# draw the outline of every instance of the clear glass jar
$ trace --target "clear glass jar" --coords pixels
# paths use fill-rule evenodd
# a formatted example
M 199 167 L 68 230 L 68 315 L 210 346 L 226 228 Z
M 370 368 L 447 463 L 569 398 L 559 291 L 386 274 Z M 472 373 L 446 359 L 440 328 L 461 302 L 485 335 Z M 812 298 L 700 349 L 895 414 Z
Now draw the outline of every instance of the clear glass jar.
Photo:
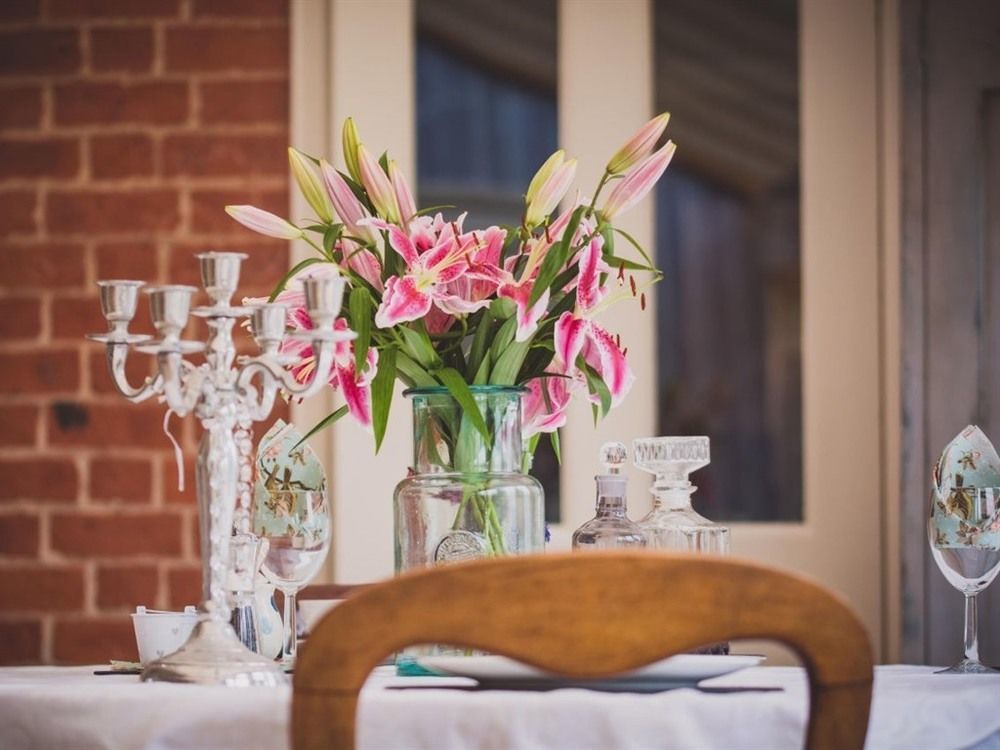
M 627 479 L 621 472 L 627 458 L 625 446 L 620 443 L 608 443 L 601 447 L 601 461 L 604 473 L 596 475 L 596 506 L 595 517 L 582 525 L 573 533 L 572 548 L 579 551 L 608 549 L 643 548 L 647 546 L 647 536 L 627 515 Z
M 396 573 L 435 564 L 501 555 L 535 553 L 544 551 L 544 497 L 540 482 L 522 471 L 523 454 L 521 436 L 521 388 L 471 385 L 470 390 L 484 418 L 490 439 L 484 437 L 446 388 L 411 389 L 405 393 L 412 399 L 414 456 L 412 474 L 397 485 L 394 498 L 395 544 Z

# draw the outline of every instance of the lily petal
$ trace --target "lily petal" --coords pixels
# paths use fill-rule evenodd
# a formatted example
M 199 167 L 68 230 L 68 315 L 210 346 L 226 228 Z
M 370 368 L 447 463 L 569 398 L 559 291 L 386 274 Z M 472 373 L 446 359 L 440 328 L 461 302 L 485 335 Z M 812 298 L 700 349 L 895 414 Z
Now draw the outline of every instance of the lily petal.
M 578 264 L 579 274 L 577 284 L 577 303 L 579 310 L 585 313 L 593 309 L 605 295 L 606 289 L 600 285 L 600 277 L 602 273 L 606 273 L 611 269 L 602 259 L 603 240 L 599 235 L 593 238 L 580 254 Z
M 575 362 L 585 343 L 588 324 L 586 320 L 577 317 L 567 311 L 562 314 L 554 326 L 554 343 L 556 354 L 566 365 L 568 372 L 575 372 Z
M 359 145 L 357 151 L 361 180 L 377 212 L 389 222 L 399 224 L 401 220 L 399 207 L 396 196 L 389 178 L 378 162 L 363 145 Z
M 627 394 L 635 380 L 634 374 L 629 366 L 625 356 L 609 332 L 593 322 L 588 322 L 587 345 L 584 352 L 584 358 L 599 374 L 611 392 L 612 406 L 618 406 Z
M 601 212 L 608 220 L 632 207 L 648 194 L 668 166 L 676 150 L 676 145 L 669 140 L 664 146 L 633 167 L 615 187 L 610 194 Z
M 244 226 L 260 234 L 278 239 L 293 240 L 303 236 L 303 231 L 286 220 L 274 214 L 249 205 L 230 205 L 225 207 L 225 211 L 234 219 Z
M 517 326 L 515 337 L 516 342 L 525 342 L 535 333 L 539 321 L 546 311 L 550 297 L 550 290 L 546 288 L 534 305 L 528 306 L 532 290 L 534 285 L 528 281 L 520 284 L 505 283 L 498 290 L 498 296 L 510 299 L 515 302 Z
M 405 177 L 394 160 L 390 160 L 389 165 L 389 178 L 395 194 L 400 213 L 400 220 L 402 225 L 406 226 L 417 211 L 414 198 L 409 185 Z
M 377 327 L 384 328 L 392 327 L 398 323 L 412 321 L 422 317 L 431 309 L 432 299 L 430 294 L 419 289 L 414 278 L 407 276 L 402 277 L 391 277 L 386 281 L 384 293 L 382 302 L 374 317 L 374 321 Z

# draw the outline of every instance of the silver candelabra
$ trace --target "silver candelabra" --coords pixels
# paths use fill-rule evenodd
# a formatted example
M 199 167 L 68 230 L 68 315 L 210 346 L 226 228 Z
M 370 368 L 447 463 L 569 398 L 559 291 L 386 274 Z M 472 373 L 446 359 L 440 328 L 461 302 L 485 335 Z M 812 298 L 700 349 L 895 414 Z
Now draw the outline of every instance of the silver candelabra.
M 142 680 L 234 685 L 274 685 L 286 682 L 278 665 L 245 647 L 231 626 L 226 583 L 232 571 L 230 545 L 233 533 L 249 531 L 250 485 L 250 425 L 269 416 L 279 389 L 303 398 L 316 392 L 328 382 L 333 364 L 335 343 L 353 338 L 354 333 L 334 331 L 333 323 L 342 305 L 344 281 L 340 276 L 313 276 L 302 279 L 305 306 L 314 326 L 310 331 L 286 334 L 286 306 L 274 303 L 243 307 L 231 305 L 245 253 L 209 252 L 197 255 L 203 284 L 212 304 L 190 309 L 195 286 L 167 285 L 145 287 L 157 338 L 131 333 L 128 329 L 136 310 L 141 281 L 123 280 L 99 281 L 101 307 L 110 332 L 88 336 L 106 345 L 109 369 L 118 392 L 134 404 L 157 396 L 180 417 L 194 412 L 203 427 L 196 470 L 203 577 L 203 598 L 198 622 L 187 642 L 177 651 L 145 666 Z M 316 359 L 311 381 L 300 385 L 285 368 L 289 361 L 279 350 L 286 335 L 310 342 Z M 129 384 L 124 370 L 130 349 L 156 356 L 158 373 L 136 388 Z M 237 359 L 233 338 L 234 323 L 248 315 L 260 355 Z M 210 331 L 207 342 L 180 339 L 190 314 L 206 319 Z M 204 352 L 204 361 L 197 365 L 185 356 Z

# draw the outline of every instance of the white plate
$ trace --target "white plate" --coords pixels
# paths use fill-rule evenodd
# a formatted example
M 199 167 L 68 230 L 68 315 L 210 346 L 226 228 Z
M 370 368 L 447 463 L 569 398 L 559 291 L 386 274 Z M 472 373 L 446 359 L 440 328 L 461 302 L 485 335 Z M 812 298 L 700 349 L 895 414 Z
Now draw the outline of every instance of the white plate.
M 703 680 L 724 675 L 760 664 L 765 657 L 758 655 L 722 655 L 680 654 L 613 678 L 590 681 L 582 681 L 558 676 L 502 656 L 491 655 L 477 656 L 424 656 L 416 660 L 420 667 L 443 674 L 473 678 L 483 684 L 502 684 L 527 687 L 581 686 L 607 690 L 660 690 L 675 687 L 692 686 Z

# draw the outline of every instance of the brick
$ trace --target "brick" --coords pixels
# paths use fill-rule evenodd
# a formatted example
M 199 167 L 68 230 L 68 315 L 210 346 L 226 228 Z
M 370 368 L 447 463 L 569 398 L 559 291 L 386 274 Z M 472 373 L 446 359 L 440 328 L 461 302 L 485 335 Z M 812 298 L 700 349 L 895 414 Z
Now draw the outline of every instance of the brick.
M 285 25 L 266 28 L 249 28 L 245 26 L 221 26 L 201 27 L 181 26 L 168 28 L 166 40 L 166 67 L 167 71 L 192 72 L 244 71 L 287 71 L 289 67 L 289 32 Z
M 81 59 L 79 31 L 75 29 L 45 30 L 27 28 L 14 31 L 0 32 L 0 75 L 40 75 L 58 73 L 74 73 L 80 68 Z
M 188 119 L 188 87 L 186 83 L 157 81 L 138 83 L 75 83 L 56 86 L 54 92 L 54 115 L 56 123 L 62 125 L 110 124 L 121 123 L 170 124 L 182 123 Z
M 0 665 L 13 665 L 36 664 L 41 661 L 42 628 L 40 620 L 34 619 L 21 619 L 17 620 L 0 621 Z
M 41 87 L 37 86 L 27 86 L 20 85 L 0 88 L 0 96 L 4 104 L 0 109 L 0 128 L 35 128 L 39 126 L 41 120 L 42 106 Z
M 178 556 L 181 552 L 181 516 L 166 513 L 114 514 L 73 513 L 54 513 L 51 519 L 51 543 L 53 550 L 69 556 L 122 557 L 147 556 Z
M 117 447 L 144 448 L 167 450 L 170 446 L 162 431 L 163 412 L 161 407 L 154 404 L 136 405 L 123 402 L 119 404 L 83 405 L 75 402 L 66 401 L 53 404 L 48 413 L 48 438 L 53 445 L 80 446 L 96 448 L 113 448 Z
M 88 333 L 102 332 L 106 330 L 107 324 L 101 312 L 99 299 L 95 296 L 78 298 L 65 298 L 57 297 L 52 300 L 52 334 L 55 339 L 68 339 L 74 341 L 80 341 Z
M 57 19 L 107 18 L 119 19 L 140 18 L 166 18 L 178 16 L 180 0 L 143 0 L 139 3 L 134 0 L 51 0 L 49 7 L 50 16 Z
M 246 236 L 257 241 L 235 243 L 230 247 L 225 248 L 247 253 L 248 257 L 241 266 L 240 288 L 236 296 L 252 293 L 256 294 L 264 290 L 268 293 L 289 267 L 289 253 L 288 244 L 282 241 L 263 241 L 246 230 Z M 216 243 L 180 243 L 172 245 L 168 274 L 175 283 L 188 284 L 201 284 L 198 266 L 190 260 L 193 254 L 213 249 L 220 249 Z
M 5 0 L 0 6 L 0 21 L 8 22 L 13 21 L 22 21 L 34 19 L 39 16 L 39 0 Z
M 56 621 L 53 638 L 53 658 L 56 663 L 69 665 L 76 664 L 107 664 L 110 659 L 134 661 L 137 657 L 134 632 L 130 618 L 126 615 L 113 618 L 109 617 L 90 619 L 61 619 Z
M 79 151 L 79 141 L 75 138 L 16 139 L 5 138 L 0 140 L 0 179 L 13 178 L 59 177 L 68 178 L 77 175 L 80 166 Z
M 22 405 L 0 405 L 0 424 L 3 428 L 0 432 L 0 447 L 29 447 L 35 445 L 38 421 L 38 408 L 34 406 Z
M 10 353 L 0 353 L 0 392 L 7 394 L 24 394 L 70 392 L 78 389 L 80 379 L 79 358 L 76 350 L 44 350 Z
M 84 571 L 79 567 L 44 567 L 22 565 L 14 567 L 6 566 L 0 579 L 0 611 L 72 611 L 82 609 L 83 603 Z
M 168 176 L 184 175 L 191 176 L 238 176 L 245 179 L 254 175 L 287 175 L 287 163 L 286 138 L 282 135 L 217 135 L 185 134 L 167 136 L 163 145 L 164 170 Z
M 90 33 L 90 44 L 91 66 L 95 71 L 114 71 L 145 72 L 150 70 L 153 62 L 153 32 L 150 26 L 91 28 Z
M 83 246 L 75 243 L 32 243 L 28 244 L 0 244 L 0 268 L 17 270 L 0 274 L 0 287 L 19 289 L 27 287 L 42 287 L 46 288 L 80 286 L 84 283 L 85 277 L 83 258 Z
M 13 555 L 28 556 L 37 556 L 39 549 L 39 523 L 37 515 L 25 513 L 0 515 L 0 555 L 7 556 Z
M 97 603 L 99 607 L 104 608 L 145 606 L 150 607 L 155 606 L 159 590 L 157 570 L 155 566 L 100 566 L 98 570 L 97 585 Z
M 154 171 L 154 142 L 148 135 L 135 134 L 96 136 L 91 139 L 90 152 L 91 173 L 95 179 L 110 179 L 127 177 L 152 175 Z
M 289 120 L 289 86 L 287 80 L 273 81 L 238 81 L 204 82 L 201 87 L 201 118 L 204 123 L 279 123 L 285 126 Z
M 48 223 L 51 231 L 76 234 L 85 233 L 117 233 L 133 231 L 151 232 L 157 230 L 174 230 L 179 222 L 177 192 L 167 189 L 135 189 L 120 191 L 53 191 L 48 195 L 47 208 Z
M 282 215 L 287 215 L 289 207 L 289 198 L 287 190 L 261 192 L 256 190 L 234 188 L 213 190 L 195 190 L 190 193 L 192 227 L 194 232 L 219 234 L 228 233 L 245 237 L 245 229 L 224 212 L 224 206 L 233 204 L 237 205 L 248 204 Z
M 0 192 L 0 235 L 15 233 L 32 233 L 36 231 L 35 213 L 37 202 L 35 190 L 29 191 L 6 191 Z
M 274 18 L 287 19 L 289 12 L 289 7 L 286 0 L 195 0 L 193 14 L 195 18 L 213 18 L 224 17 L 261 19 L 266 18 Z
M 202 596 L 202 572 L 200 568 L 192 567 L 169 569 L 167 578 L 168 584 L 168 607 L 173 610 L 181 610 L 184 606 L 200 604 Z
M 96 458 L 91 461 L 90 478 L 90 496 L 92 500 L 106 501 L 117 500 L 139 504 L 147 504 L 151 502 L 152 483 L 152 468 L 149 460 L 135 459 Z
M 0 299 L 0 340 L 9 341 L 30 340 L 36 338 L 41 332 L 41 303 L 37 297 L 5 297 Z
M 22 459 L 0 459 L 0 501 L 8 501 L 26 499 L 39 502 L 64 501 L 72 501 L 77 497 L 78 475 L 74 463 L 69 459 L 42 458 Z
M 155 281 L 158 274 L 158 265 L 156 245 L 146 242 L 108 242 L 97 244 L 95 251 L 97 266 L 97 276 L 101 279 L 133 279 Z
M 108 369 L 107 360 L 103 346 L 94 345 L 90 353 L 89 360 L 90 382 L 92 390 L 98 394 L 118 394 Z M 139 354 L 133 354 L 126 359 L 126 376 L 130 384 L 134 387 L 140 386 L 146 377 L 154 373 L 155 369 L 155 358 Z M 140 327 L 135 330 L 145 330 Z

